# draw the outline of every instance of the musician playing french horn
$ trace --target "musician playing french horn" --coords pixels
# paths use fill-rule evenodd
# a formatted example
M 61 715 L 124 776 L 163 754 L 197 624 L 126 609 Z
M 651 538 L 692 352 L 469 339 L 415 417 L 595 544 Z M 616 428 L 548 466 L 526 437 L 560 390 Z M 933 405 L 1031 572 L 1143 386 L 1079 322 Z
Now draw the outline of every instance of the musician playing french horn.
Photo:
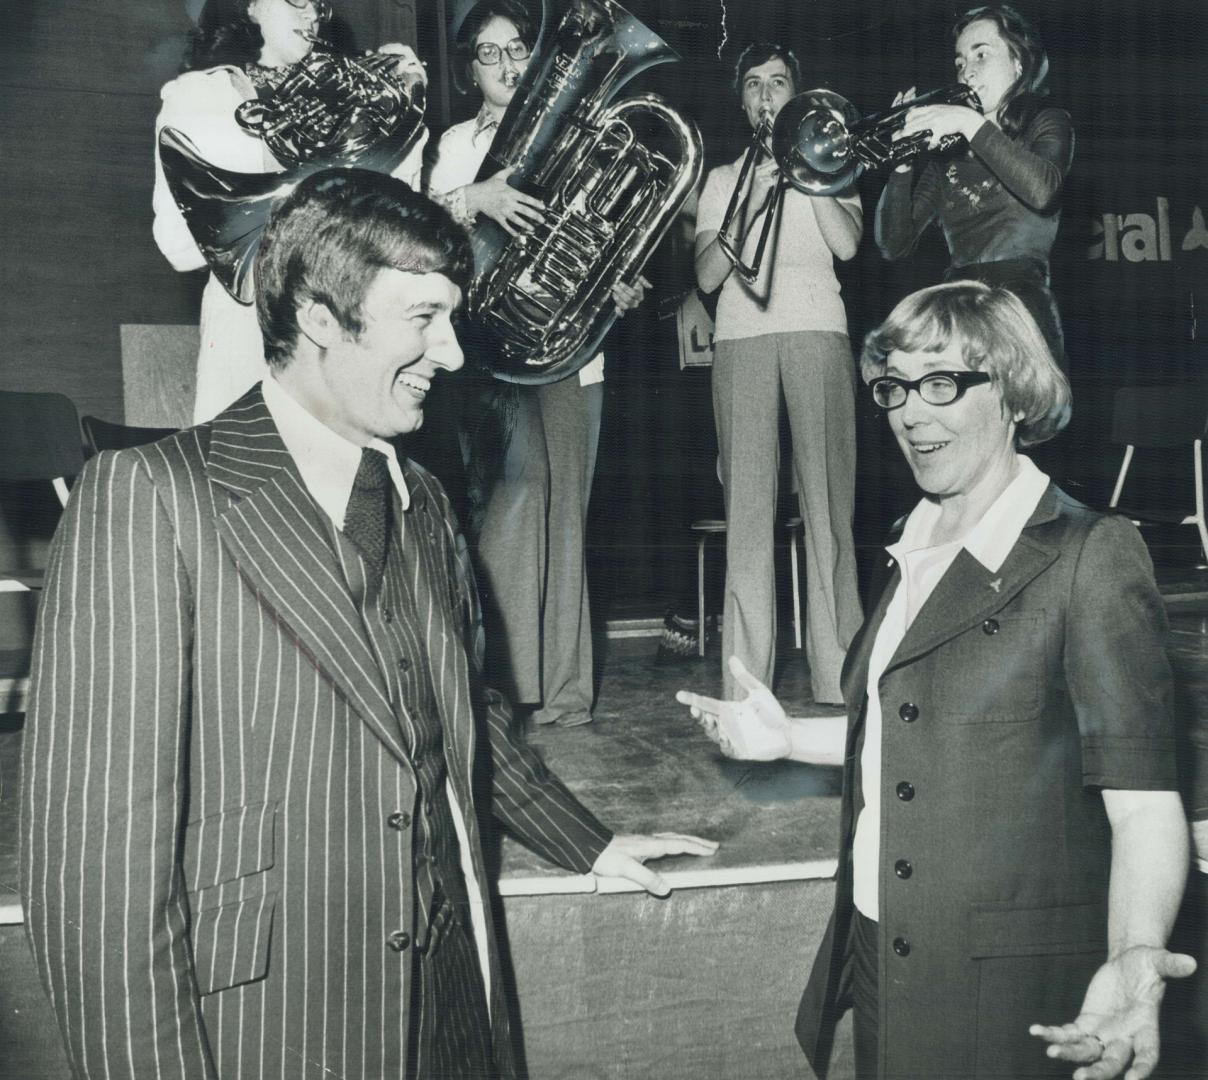
M 476 544 L 479 580 L 488 614 L 488 665 L 492 677 L 511 692 L 514 701 L 534 706 L 534 722 L 571 728 L 592 721 L 593 655 L 584 551 L 585 526 L 603 408 L 604 358 L 602 352 L 572 376 L 546 385 L 517 386 L 488 379 L 473 390 L 466 440 L 467 476 L 471 506 L 470 534 Z M 508 169 L 475 183 L 475 179 L 528 62 L 537 33 L 524 7 L 505 0 L 485 0 L 465 10 L 454 32 L 465 81 L 482 92 L 482 105 L 476 116 L 449 129 L 441 138 L 429 181 L 429 194 L 471 229 L 480 214 L 492 218 L 511 234 L 530 230 L 541 221 L 545 204 L 507 184 Z M 633 286 L 617 282 L 612 298 L 621 312 L 639 305 L 649 283 L 640 277 Z M 476 362 L 469 342 L 466 362 Z
M 162 105 L 156 121 L 156 139 L 164 128 L 173 128 L 188 138 L 208 163 L 245 174 L 280 172 L 283 167 L 262 140 L 236 121 L 236 110 L 245 102 L 268 98 L 317 44 L 322 48 L 329 8 L 323 0 L 207 0 L 192 34 L 182 73 L 161 89 Z M 261 335 L 253 305 L 240 303 L 211 275 L 203 292 L 193 421 L 207 421 L 266 374 Z M 207 263 L 171 193 L 157 153 L 153 202 L 155 243 L 177 271 L 202 269 Z M 411 48 L 392 42 L 377 51 L 397 55 L 396 78 L 408 88 L 427 82 L 425 69 Z M 426 131 L 393 173 L 417 190 Z
M 1009 5 L 997 4 L 973 8 L 954 20 L 953 31 L 956 78 L 979 95 L 981 112 L 967 106 L 935 104 L 910 110 L 898 138 L 927 131 L 933 146 L 945 135 L 958 134 L 969 140 L 966 154 L 924 155 L 890 173 L 876 212 L 876 240 L 885 258 L 900 259 L 910 253 L 920 235 L 935 220 L 941 225 L 952 261 L 945 280 L 972 279 L 1006 287 L 1020 297 L 1038 323 L 1058 364 L 1067 367 L 1060 318 L 1049 284 L 1049 258 L 1059 225 L 1061 191 L 1072 161 L 1075 140 L 1069 113 L 1047 101 L 1048 59 L 1038 30 Z M 913 88 L 895 97 L 895 105 L 912 100 Z
M 711 170 L 698 205 L 695 264 L 698 283 L 706 293 L 721 288 L 716 314 L 713 396 L 728 524 L 723 656 L 737 655 L 764 682 L 772 680 L 776 635 L 776 601 L 773 555 L 777 478 L 779 400 L 783 392 L 791 427 L 794 465 L 805 528 L 807 595 L 806 646 L 815 700 L 831 704 L 842 701 L 839 679 L 843 656 L 861 622 L 852 531 L 855 480 L 854 375 L 845 310 L 833 262 L 853 257 L 863 234 L 860 196 L 852 190 L 835 196 L 811 196 L 790 187 L 779 203 L 760 271 L 753 282 L 734 270 L 718 236 L 727 206 L 739 180 L 741 160 Z M 737 61 L 735 89 L 750 129 L 769 128 L 784 105 L 801 89 L 799 62 L 789 48 L 765 42 L 750 45 Z M 751 262 L 772 190 L 779 183 L 776 162 L 770 158 L 753 168 L 745 209 L 730 228 L 732 247 Z M 738 692 L 728 668 L 723 668 L 725 698 Z

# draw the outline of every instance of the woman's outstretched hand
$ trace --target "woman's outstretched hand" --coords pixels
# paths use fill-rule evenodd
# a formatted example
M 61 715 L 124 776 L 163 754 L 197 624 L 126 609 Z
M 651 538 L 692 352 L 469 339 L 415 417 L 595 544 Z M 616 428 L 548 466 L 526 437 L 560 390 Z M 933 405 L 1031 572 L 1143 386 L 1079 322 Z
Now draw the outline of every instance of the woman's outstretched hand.
M 748 671 L 736 655 L 729 658 L 729 668 L 735 679 L 746 693 L 742 700 L 723 701 L 684 690 L 677 691 L 677 701 L 689 707 L 693 717 L 699 720 L 705 733 L 728 757 L 745 760 L 770 761 L 788 757 L 791 747 L 789 719 L 773 692 Z

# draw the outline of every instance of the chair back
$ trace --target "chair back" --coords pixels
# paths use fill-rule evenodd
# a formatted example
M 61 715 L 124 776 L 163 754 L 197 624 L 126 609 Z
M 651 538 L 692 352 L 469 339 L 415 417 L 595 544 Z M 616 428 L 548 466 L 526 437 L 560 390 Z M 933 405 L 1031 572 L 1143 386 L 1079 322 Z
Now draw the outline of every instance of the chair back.
M 94 455 L 104 450 L 119 450 L 149 444 L 176 433 L 178 429 L 168 428 L 132 426 L 107 421 L 91 415 L 85 415 L 81 419 L 85 439 L 90 455 Z
M 1113 443 L 1148 448 L 1166 448 L 1189 444 L 1204 436 L 1208 425 L 1208 382 L 1198 381 L 1156 387 L 1123 387 L 1117 390 L 1114 399 L 1111 439 Z
M 63 394 L 0 391 L 0 480 L 25 481 L 74 478 L 83 469 L 84 459 L 78 415 L 74 403 Z

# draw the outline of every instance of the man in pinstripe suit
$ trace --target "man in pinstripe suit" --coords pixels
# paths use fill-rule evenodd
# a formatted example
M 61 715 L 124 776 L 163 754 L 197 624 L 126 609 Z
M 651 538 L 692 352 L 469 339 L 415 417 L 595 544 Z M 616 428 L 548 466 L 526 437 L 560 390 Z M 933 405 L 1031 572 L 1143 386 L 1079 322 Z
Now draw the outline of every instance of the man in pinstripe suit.
M 484 911 L 480 817 L 487 811 L 542 855 L 575 871 L 628 876 L 659 893 L 666 887 L 640 860 L 677 852 L 709 853 L 715 845 L 688 837 L 613 837 L 511 734 L 508 704 L 477 684 L 474 588 L 443 490 L 418 466 L 396 457 L 388 439 L 418 427 L 431 378 L 463 362 L 450 322 L 471 272 L 466 239 L 444 211 L 389 177 L 349 169 L 313 175 L 284 202 L 266 231 L 257 263 L 257 306 L 273 374 L 213 421 L 146 448 L 100 455 L 84 470 L 55 539 L 37 634 L 33 697 L 26 727 L 22 816 L 22 887 L 29 937 L 76 1075 L 142 1078 L 474 1078 L 515 1072 L 492 927 Z

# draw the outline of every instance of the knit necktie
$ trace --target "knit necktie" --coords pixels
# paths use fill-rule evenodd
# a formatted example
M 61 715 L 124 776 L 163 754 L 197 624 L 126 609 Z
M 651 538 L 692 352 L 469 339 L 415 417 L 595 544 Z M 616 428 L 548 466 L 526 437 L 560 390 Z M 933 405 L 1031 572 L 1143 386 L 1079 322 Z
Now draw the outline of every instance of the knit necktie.
M 380 583 L 385 566 L 392 508 L 391 480 L 386 455 L 379 451 L 365 446 L 347 505 L 343 529 L 345 536 L 355 544 L 368 565 L 370 579 L 373 584 Z

